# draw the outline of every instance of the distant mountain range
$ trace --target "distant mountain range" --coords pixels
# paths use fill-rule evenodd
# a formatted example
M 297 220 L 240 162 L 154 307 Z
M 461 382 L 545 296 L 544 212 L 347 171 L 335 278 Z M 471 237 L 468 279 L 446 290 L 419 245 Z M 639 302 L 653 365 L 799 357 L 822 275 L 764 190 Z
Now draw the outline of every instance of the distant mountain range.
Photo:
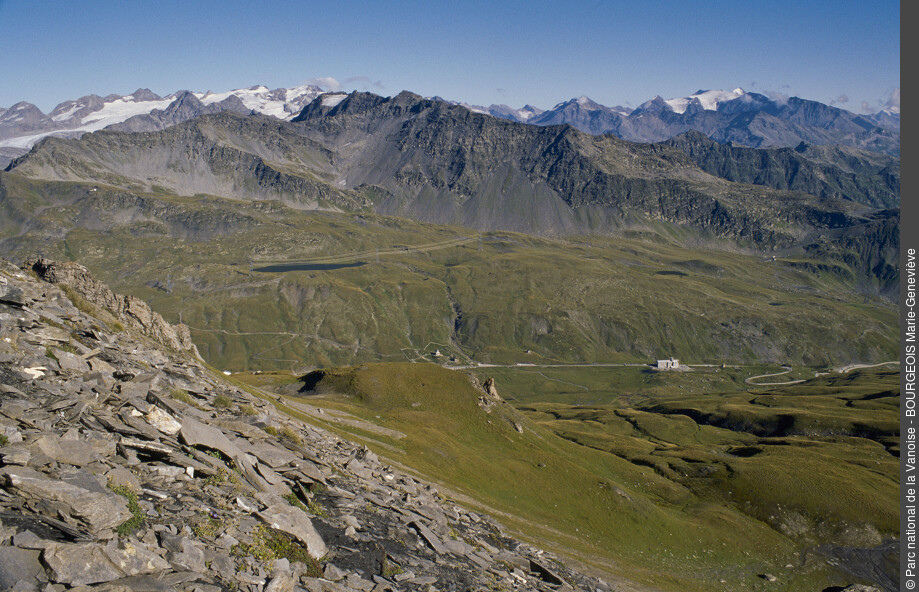
M 844 257 L 836 242 L 844 233 L 857 254 L 851 261 L 874 261 L 875 265 L 856 272 L 883 290 L 890 290 L 897 273 L 890 263 L 899 204 L 900 166 L 897 158 L 847 147 L 746 148 L 721 144 L 693 130 L 659 143 L 635 143 L 609 135 L 593 136 L 566 126 L 538 127 L 480 114 L 463 107 L 404 92 L 389 98 L 360 92 L 319 95 L 289 122 L 228 111 L 206 115 L 144 135 L 111 131 L 88 134 L 80 140 L 48 138 L 10 166 L 8 172 L 38 180 L 98 183 L 130 191 L 186 195 L 207 194 L 248 201 L 276 200 L 292 209 L 365 211 L 484 230 L 507 230 L 547 236 L 615 233 L 624 228 L 642 228 L 662 223 L 679 226 L 700 237 L 768 251 L 811 246 Z M 129 125 L 157 124 L 142 118 Z M 881 241 L 861 239 L 881 232 Z
M 5 167 L 9 160 L 26 153 L 37 141 L 47 136 L 78 137 L 85 133 L 106 129 L 116 129 L 122 131 L 154 131 L 189 120 L 200 115 L 225 111 L 244 113 L 258 113 L 284 119 L 291 119 L 308 103 L 325 91 L 311 84 L 288 89 L 269 89 L 263 85 L 221 93 L 180 91 L 163 98 L 147 89 L 140 89 L 129 95 L 123 96 L 112 94 L 105 97 L 90 95 L 61 103 L 47 115 L 30 102 L 20 102 L 7 109 L 0 107 L 0 165 Z
M 582 96 L 559 104 L 546 111 L 528 104 L 519 110 L 506 105 L 476 106 L 436 97 L 432 98 L 502 119 L 542 126 L 567 124 L 590 134 L 612 134 L 623 139 L 641 142 L 659 142 L 691 130 L 698 131 L 719 142 L 748 147 L 794 147 L 802 143 L 817 145 L 844 145 L 899 156 L 900 109 L 888 109 L 872 115 L 859 115 L 828 105 L 795 97 L 776 99 L 737 88 L 731 91 L 701 90 L 689 96 L 665 100 L 658 96 L 633 109 L 621 106 L 607 107 Z M 285 120 L 293 119 L 308 103 L 325 92 L 317 86 L 306 85 L 293 88 L 270 89 L 258 86 L 220 93 L 181 91 L 163 98 L 146 89 L 139 89 L 130 95 L 87 96 L 62 103 L 46 115 L 32 103 L 20 102 L 7 109 L 0 107 L 0 167 L 4 167 L 14 158 L 26 153 L 37 141 L 46 136 L 78 137 L 85 133 L 107 128 L 131 132 L 160 130 L 204 114 L 226 111 L 262 114 Z

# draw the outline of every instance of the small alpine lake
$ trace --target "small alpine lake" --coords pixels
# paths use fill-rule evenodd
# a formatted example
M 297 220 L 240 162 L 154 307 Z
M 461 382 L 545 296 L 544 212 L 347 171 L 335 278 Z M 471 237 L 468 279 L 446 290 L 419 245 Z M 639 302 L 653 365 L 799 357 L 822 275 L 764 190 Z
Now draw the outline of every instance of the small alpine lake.
M 253 269 L 252 271 L 268 273 L 280 273 L 292 271 L 325 271 L 364 266 L 366 262 L 354 262 L 352 263 L 292 263 L 272 265 Z

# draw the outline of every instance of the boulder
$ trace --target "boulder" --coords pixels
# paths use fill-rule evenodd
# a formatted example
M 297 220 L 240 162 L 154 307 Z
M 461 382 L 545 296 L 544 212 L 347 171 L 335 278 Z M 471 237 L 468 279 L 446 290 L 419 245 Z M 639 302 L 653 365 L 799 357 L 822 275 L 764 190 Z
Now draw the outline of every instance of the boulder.
M 59 502 L 65 506 L 69 515 L 95 533 L 107 529 L 112 529 L 132 517 L 131 513 L 128 509 L 126 499 L 116 494 L 107 492 L 103 493 L 94 492 L 74 484 L 47 478 L 43 475 L 31 469 L 23 467 L 4 467 L 0 472 L 0 482 L 10 491 L 24 497 Z
M 499 397 L 498 392 L 493 378 L 489 377 L 484 381 L 483 388 L 487 395 L 494 397 Z
M 205 570 L 205 555 L 203 550 L 200 545 L 188 538 L 168 535 L 164 535 L 161 542 L 164 548 L 168 550 L 166 557 L 167 561 L 175 568 L 186 571 L 201 573 Z
M 53 352 L 58 361 L 58 363 L 62 370 L 78 373 L 86 373 L 90 371 L 90 367 L 86 360 L 81 357 L 71 353 L 56 349 L 54 349 Z
M 311 557 L 318 559 L 329 553 L 327 547 L 306 513 L 299 509 L 289 505 L 275 504 L 256 514 L 271 527 L 291 535 L 303 543 Z
M 177 436 L 183 425 L 157 406 L 153 406 L 150 412 L 144 416 L 148 423 L 161 432 L 170 436 Z
M 14 286 L 4 285 L 0 285 L 0 303 L 9 305 L 21 308 L 27 305 L 27 301 L 25 295 L 22 289 Z
M 91 462 L 96 459 L 92 449 L 90 447 L 63 441 L 58 435 L 47 434 L 35 441 L 31 446 L 33 453 L 38 453 L 43 454 L 51 458 L 57 462 L 77 466 L 83 466 Z
M 128 576 L 133 576 L 152 573 L 170 568 L 169 563 L 139 544 L 124 542 L 120 547 L 99 545 L 94 543 L 71 544 L 57 543 L 49 543 L 41 557 L 51 571 L 54 581 L 73 586 L 109 582 Z
M 227 458 L 234 458 L 242 455 L 242 451 L 228 439 L 226 435 L 220 429 L 202 423 L 189 417 L 183 417 L 180 429 L 181 439 L 188 445 L 194 447 L 202 447 L 222 452 Z

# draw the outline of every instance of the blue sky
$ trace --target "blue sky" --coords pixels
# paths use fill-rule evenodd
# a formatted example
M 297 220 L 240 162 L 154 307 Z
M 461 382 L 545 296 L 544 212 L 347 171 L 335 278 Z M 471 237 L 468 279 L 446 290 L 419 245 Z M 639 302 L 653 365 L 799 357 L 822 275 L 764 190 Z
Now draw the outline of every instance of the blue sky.
M 833 104 L 857 112 L 879 110 L 892 100 L 899 104 L 900 68 L 899 1 L 758 1 L 592 0 L 508 2 L 501 1 L 273 2 L 138 0 L 0 0 L 0 107 L 27 100 L 47 112 L 57 103 L 87 94 L 127 94 L 142 86 L 164 96 L 179 89 L 223 91 L 258 84 L 274 87 L 296 86 L 312 79 L 332 78 L 346 90 L 359 89 L 390 96 L 404 89 L 479 104 L 504 103 L 517 107 L 527 103 L 544 108 L 584 94 L 605 105 L 635 106 L 659 93 L 665 98 L 684 96 L 700 89 L 741 87 L 750 91 L 783 93 Z

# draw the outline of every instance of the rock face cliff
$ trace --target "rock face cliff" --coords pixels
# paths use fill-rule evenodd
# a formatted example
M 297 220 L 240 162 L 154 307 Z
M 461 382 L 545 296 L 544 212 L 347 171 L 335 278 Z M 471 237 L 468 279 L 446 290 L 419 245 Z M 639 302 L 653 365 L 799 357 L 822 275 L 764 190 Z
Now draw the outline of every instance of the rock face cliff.
M 129 324 L 166 346 L 179 351 L 192 351 L 197 358 L 198 353 L 189 333 L 188 327 L 183 324 L 171 325 L 164 320 L 161 315 L 153 311 L 146 302 L 134 296 L 117 294 L 101 282 L 92 277 L 86 268 L 78 264 L 70 262 L 59 263 L 44 258 L 27 262 L 26 267 L 32 270 L 44 281 L 68 287 L 76 291 L 79 296 L 113 313 L 118 320 Z
M 367 449 L 281 415 L 272 404 L 224 381 L 200 365 L 182 330 L 169 326 L 138 301 L 115 294 L 77 266 L 43 260 L 29 264 L 41 278 L 70 288 L 66 292 L 0 260 L 0 589 L 27 590 L 284 591 L 539 589 L 608 590 L 606 583 L 574 572 L 538 550 L 507 537 L 492 520 L 444 500 L 436 488 L 392 468 Z

